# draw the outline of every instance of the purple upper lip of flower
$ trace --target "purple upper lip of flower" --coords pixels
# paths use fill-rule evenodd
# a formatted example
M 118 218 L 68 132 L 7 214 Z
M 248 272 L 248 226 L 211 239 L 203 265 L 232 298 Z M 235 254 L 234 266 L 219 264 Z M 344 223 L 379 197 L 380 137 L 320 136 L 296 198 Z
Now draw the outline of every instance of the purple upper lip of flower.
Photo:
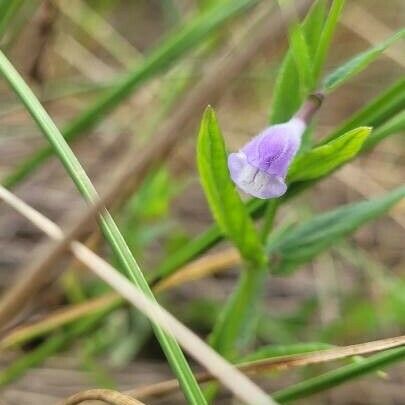
M 302 135 L 305 131 L 306 125 L 302 119 L 296 117 L 285 123 L 271 126 L 266 129 L 255 137 L 248 143 L 238 153 L 231 153 L 228 158 L 228 165 L 232 179 L 241 190 L 255 197 L 263 199 L 280 197 L 286 192 L 287 188 L 285 181 L 289 165 L 299 149 Z

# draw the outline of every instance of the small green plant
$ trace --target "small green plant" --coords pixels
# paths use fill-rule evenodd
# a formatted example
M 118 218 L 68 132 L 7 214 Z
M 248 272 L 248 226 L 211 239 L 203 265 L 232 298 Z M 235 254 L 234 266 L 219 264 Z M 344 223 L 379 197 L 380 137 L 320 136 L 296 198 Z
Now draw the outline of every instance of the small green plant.
M 398 31 L 385 40 L 354 56 L 335 69 L 326 69 L 325 63 L 346 4 L 344 0 L 315 0 L 301 21 L 293 17 L 288 32 L 288 48 L 275 76 L 267 127 L 237 151 L 228 150 L 214 107 L 208 106 L 201 119 L 196 144 L 196 164 L 201 187 L 212 215 L 213 224 L 192 238 L 171 215 L 172 200 L 185 198 L 183 183 L 174 177 L 163 161 L 154 162 L 139 188 L 117 211 L 118 221 L 104 208 L 98 218 L 103 237 L 113 253 L 110 258 L 145 295 L 154 300 L 156 283 L 175 276 L 195 259 L 204 259 L 202 255 L 224 240 L 232 245 L 232 252 L 240 270 L 232 294 L 223 302 L 191 300 L 172 310 L 206 335 L 206 340 L 221 356 L 234 363 L 276 359 L 280 357 L 317 352 L 331 347 L 333 332 L 344 329 L 357 317 L 365 321 L 358 333 L 365 338 L 372 333 L 379 317 L 370 310 L 366 298 L 345 297 L 345 309 L 354 302 L 355 310 L 330 325 L 319 326 L 319 330 L 309 332 L 307 326 L 317 307 L 316 298 L 312 296 L 288 316 L 278 314 L 276 308 L 264 309 L 263 300 L 267 281 L 277 276 L 291 277 L 305 265 L 336 251 L 347 259 L 367 267 L 360 248 L 342 248 L 342 240 L 349 237 L 362 226 L 382 216 L 405 197 L 405 187 L 397 187 L 371 199 L 344 204 L 320 213 L 308 206 L 305 217 L 292 221 L 280 217 L 279 213 L 286 208 L 294 209 L 296 198 L 315 193 L 315 187 L 342 167 L 368 152 L 389 137 L 405 129 L 405 79 L 399 79 L 333 129 L 321 132 L 321 139 L 314 140 L 314 133 L 325 104 L 334 93 L 364 70 L 392 45 L 404 39 L 405 30 Z M 0 50 L 0 72 L 35 121 L 48 144 L 19 164 L 1 181 L 8 189 L 23 181 L 45 162 L 47 157 L 55 153 L 87 204 L 97 204 L 100 197 L 68 142 L 87 133 L 127 100 L 140 87 L 171 68 L 184 73 L 181 83 L 173 83 L 173 69 L 164 77 L 169 84 L 159 83 L 160 93 L 168 95 L 158 110 L 144 115 L 150 116 L 148 141 L 153 142 L 153 130 L 176 109 L 180 99 L 192 85 L 194 70 L 182 60 L 183 56 L 205 46 L 214 54 L 221 43 L 220 30 L 225 22 L 254 8 L 258 0 L 200 1 L 201 11 L 152 50 L 128 72 L 116 79 L 109 88 L 60 131 L 36 96 L 4 54 Z M 8 336 L 2 347 L 16 346 L 42 336 L 45 340 L 0 373 L 0 386 L 5 386 L 25 372 L 78 339 L 86 341 L 85 365 L 93 372 L 100 385 L 115 385 L 111 378 L 99 372 L 95 357 L 107 353 L 116 364 L 123 365 L 131 362 L 151 336 L 149 322 L 133 309 L 123 308 L 123 301 L 117 296 L 93 306 L 84 315 L 70 316 L 58 323 L 52 335 L 49 326 L 24 333 L 22 338 Z M 405 359 L 405 348 L 399 347 L 347 364 L 272 393 L 271 397 L 282 403 L 303 398 Z M 189 404 L 209 403 L 215 400 L 218 386 L 213 383 L 204 394 L 197 378 L 175 339 L 156 324 L 152 324 L 155 335 Z M 405 324 L 402 280 L 379 269 L 363 277 L 374 277 L 383 287 L 386 322 L 397 322 L 402 328 Z M 82 303 L 103 297 L 107 289 L 103 282 L 87 283 L 73 277 L 65 286 L 64 296 Z M 22 1 L 0 1 L 0 39 L 21 7 Z M 145 274 L 138 263 L 141 259 L 155 268 Z M 288 14 L 290 3 L 279 0 L 279 7 Z M 173 19 L 172 2 L 164 2 Z M 119 51 L 112 49 L 120 60 Z

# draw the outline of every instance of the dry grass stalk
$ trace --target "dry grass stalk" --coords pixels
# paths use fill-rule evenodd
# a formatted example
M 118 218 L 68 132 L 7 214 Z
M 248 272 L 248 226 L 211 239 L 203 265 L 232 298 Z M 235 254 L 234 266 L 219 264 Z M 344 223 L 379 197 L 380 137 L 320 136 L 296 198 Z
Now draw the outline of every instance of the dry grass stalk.
M 214 376 L 237 397 L 245 403 L 255 405 L 270 405 L 275 403 L 271 398 L 250 380 L 211 348 L 201 339 L 157 303 L 153 301 L 108 263 L 98 256 L 84 245 L 76 241 L 71 241 L 69 246 L 74 256 L 151 320 L 176 339 L 183 349 Z M 49 236 L 58 240 L 64 239 L 64 235 L 61 229 L 54 223 L 4 188 L 0 186 L 0 198 L 29 220 Z
M 99 312 L 105 311 L 118 305 L 122 302 L 122 298 L 117 293 L 107 293 L 98 297 L 90 299 L 83 303 L 72 305 L 50 314 L 45 318 L 37 321 L 31 324 L 24 325 L 13 329 L 4 336 L 0 341 L 0 350 L 6 350 L 23 343 L 32 338 L 49 332 L 68 323 L 72 322 L 85 316 Z M 240 262 L 240 256 L 234 248 L 227 248 L 222 251 L 204 256 L 179 269 L 179 271 L 158 283 L 153 288 L 153 292 L 162 292 L 191 281 L 195 281 L 213 274 L 227 270 L 232 266 Z M 76 258 L 74 262 L 78 262 Z
M 110 405 L 143 405 L 143 403 L 130 396 L 121 393 L 117 391 L 105 389 L 90 389 L 73 395 L 61 403 L 61 405 L 78 405 L 86 401 L 91 401 L 95 400 L 102 401 Z
M 289 368 L 306 366 L 312 364 L 328 362 L 353 356 L 373 353 L 405 345 L 405 336 L 396 337 L 385 339 L 354 345 L 324 350 L 311 353 L 307 353 L 299 355 L 283 356 L 236 365 L 239 369 L 244 371 L 247 375 L 255 375 L 280 370 L 284 370 Z M 178 381 L 173 379 L 127 391 L 129 395 L 144 399 L 151 397 L 160 397 L 171 393 L 179 389 Z M 213 376 L 206 373 L 199 373 L 196 376 L 198 382 L 207 382 L 215 379 Z

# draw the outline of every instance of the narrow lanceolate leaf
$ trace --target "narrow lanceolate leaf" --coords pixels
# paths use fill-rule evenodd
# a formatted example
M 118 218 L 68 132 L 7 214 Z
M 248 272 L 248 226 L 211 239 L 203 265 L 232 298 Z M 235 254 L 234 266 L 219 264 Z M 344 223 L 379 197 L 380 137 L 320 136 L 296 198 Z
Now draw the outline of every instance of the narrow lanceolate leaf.
M 204 114 L 199 133 L 197 155 L 199 172 L 202 184 L 212 212 L 223 233 L 235 244 L 248 267 L 247 271 L 243 272 L 236 289 L 229 300 L 216 323 L 210 339 L 211 345 L 220 353 L 229 358 L 238 352 L 238 347 L 245 339 L 249 338 L 255 316 L 254 311 L 258 298 L 261 294 L 263 282 L 267 274 L 265 265 L 267 260 L 260 238 L 248 213 L 230 178 L 224 142 L 213 110 L 209 106 Z
M 242 257 L 250 264 L 261 266 L 265 261 L 265 254 L 260 239 L 252 221 L 230 177 L 227 162 L 227 156 L 223 139 L 213 109 L 209 106 L 205 112 L 202 120 L 198 138 L 197 156 L 198 166 L 201 182 L 212 212 L 218 224 L 229 239 L 233 242 L 240 252 Z
M 317 78 L 320 74 L 333 38 L 334 33 L 338 22 L 342 13 L 344 6 L 346 0 L 333 0 L 328 16 L 319 39 L 319 43 L 315 57 L 314 64 L 314 74 Z
M 353 363 L 330 371 L 326 373 L 291 386 L 284 389 L 273 394 L 274 399 L 283 403 L 290 401 L 299 399 L 337 386 L 347 381 L 351 381 L 356 378 L 388 366 L 405 358 L 405 347 L 394 348 L 372 356 L 357 363 Z
M 298 24 L 291 29 L 290 36 L 290 47 L 298 72 L 299 79 L 300 83 L 301 92 L 304 97 L 312 90 L 313 84 L 313 79 L 312 63 L 310 57 L 309 48 L 306 41 L 303 28 Z
M 289 181 L 297 181 L 310 180 L 322 177 L 352 158 L 358 154 L 371 131 L 370 127 L 360 127 L 349 132 L 321 146 L 315 148 L 297 157 L 291 166 L 288 175 Z
M 340 86 L 352 77 L 362 71 L 371 63 L 379 57 L 382 53 L 386 49 L 395 42 L 405 37 L 405 28 L 392 36 L 383 42 L 372 48 L 358 55 L 341 66 L 329 75 L 326 78 L 324 84 L 324 92 L 329 92 Z
M 318 48 L 319 40 L 325 20 L 326 16 L 326 0 L 315 0 L 312 5 L 305 19 L 302 24 L 303 30 L 305 34 L 305 37 L 311 59 L 314 59 Z
M 308 261 L 318 254 L 327 249 L 334 244 L 340 239 L 356 230 L 360 226 L 378 217 L 383 214 L 395 204 L 405 197 L 405 187 L 401 187 L 394 190 L 382 197 L 368 201 L 350 204 L 341 207 L 337 209 L 314 217 L 299 225 L 292 229 L 281 238 L 272 242 L 268 247 L 271 254 L 278 263 L 275 269 L 276 273 L 285 273 L 299 265 Z
M 86 201 L 93 203 L 98 200 L 98 195 L 90 180 L 76 157 L 52 120 L 33 93 L 1 51 L 0 53 L 0 71 L 27 109 L 55 151 L 67 171 Z M 197 384 L 189 366 L 177 342 L 157 325 L 154 326 L 156 335 L 178 379 L 188 401 L 193 404 L 204 404 L 205 400 Z M 128 276 L 148 297 L 153 298 L 153 295 L 137 263 L 112 217 L 106 209 L 100 217 L 100 221 L 104 234 L 116 256 L 120 261 Z
M 255 4 L 259 0 L 234 0 L 221 3 L 191 21 L 178 31 L 169 36 L 161 45 L 153 50 L 145 59 L 143 63 L 136 67 L 126 76 L 118 79 L 112 87 L 92 105 L 65 127 L 62 132 L 66 140 L 70 141 L 89 130 L 101 121 L 112 111 L 132 94 L 132 92 L 154 76 L 169 67 L 189 50 L 193 49 L 206 38 L 214 30 L 223 25 L 226 20 L 240 13 Z M 5 187 L 12 187 L 34 171 L 46 159 L 52 155 L 52 148 L 45 147 L 26 160 L 2 182 Z

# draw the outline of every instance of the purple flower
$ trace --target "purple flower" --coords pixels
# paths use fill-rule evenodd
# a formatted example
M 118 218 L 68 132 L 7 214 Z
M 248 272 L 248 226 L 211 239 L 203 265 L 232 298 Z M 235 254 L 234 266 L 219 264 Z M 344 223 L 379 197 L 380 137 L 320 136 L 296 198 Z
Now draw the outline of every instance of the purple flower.
M 246 193 L 258 198 L 265 199 L 279 197 L 285 193 L 287 189 L 285 181 L 289 165 L 300 147 L 301 137 L 305 130 L 306 126 L 305 122 L 299 118 L 293 118 L 286 123 L 270 126 L 254 138 L 237 153 L 231 153 L 228 158 L 228 165 L 231 177 L 238 187 Z
M 302 135 L 312 118 L 323 102 L 324 95 L 321 93 L 311 94 L 296 114 L 286 123 L 270 126 L 254 138 L 237 153 L 231 153 L 228 158 L 228 165 L 231 177 L 238 187 L 246 193 L 258 198 L 264 199 L 280 197 L 287 191 L 285 180 L 289 166 L 300 147 Z

